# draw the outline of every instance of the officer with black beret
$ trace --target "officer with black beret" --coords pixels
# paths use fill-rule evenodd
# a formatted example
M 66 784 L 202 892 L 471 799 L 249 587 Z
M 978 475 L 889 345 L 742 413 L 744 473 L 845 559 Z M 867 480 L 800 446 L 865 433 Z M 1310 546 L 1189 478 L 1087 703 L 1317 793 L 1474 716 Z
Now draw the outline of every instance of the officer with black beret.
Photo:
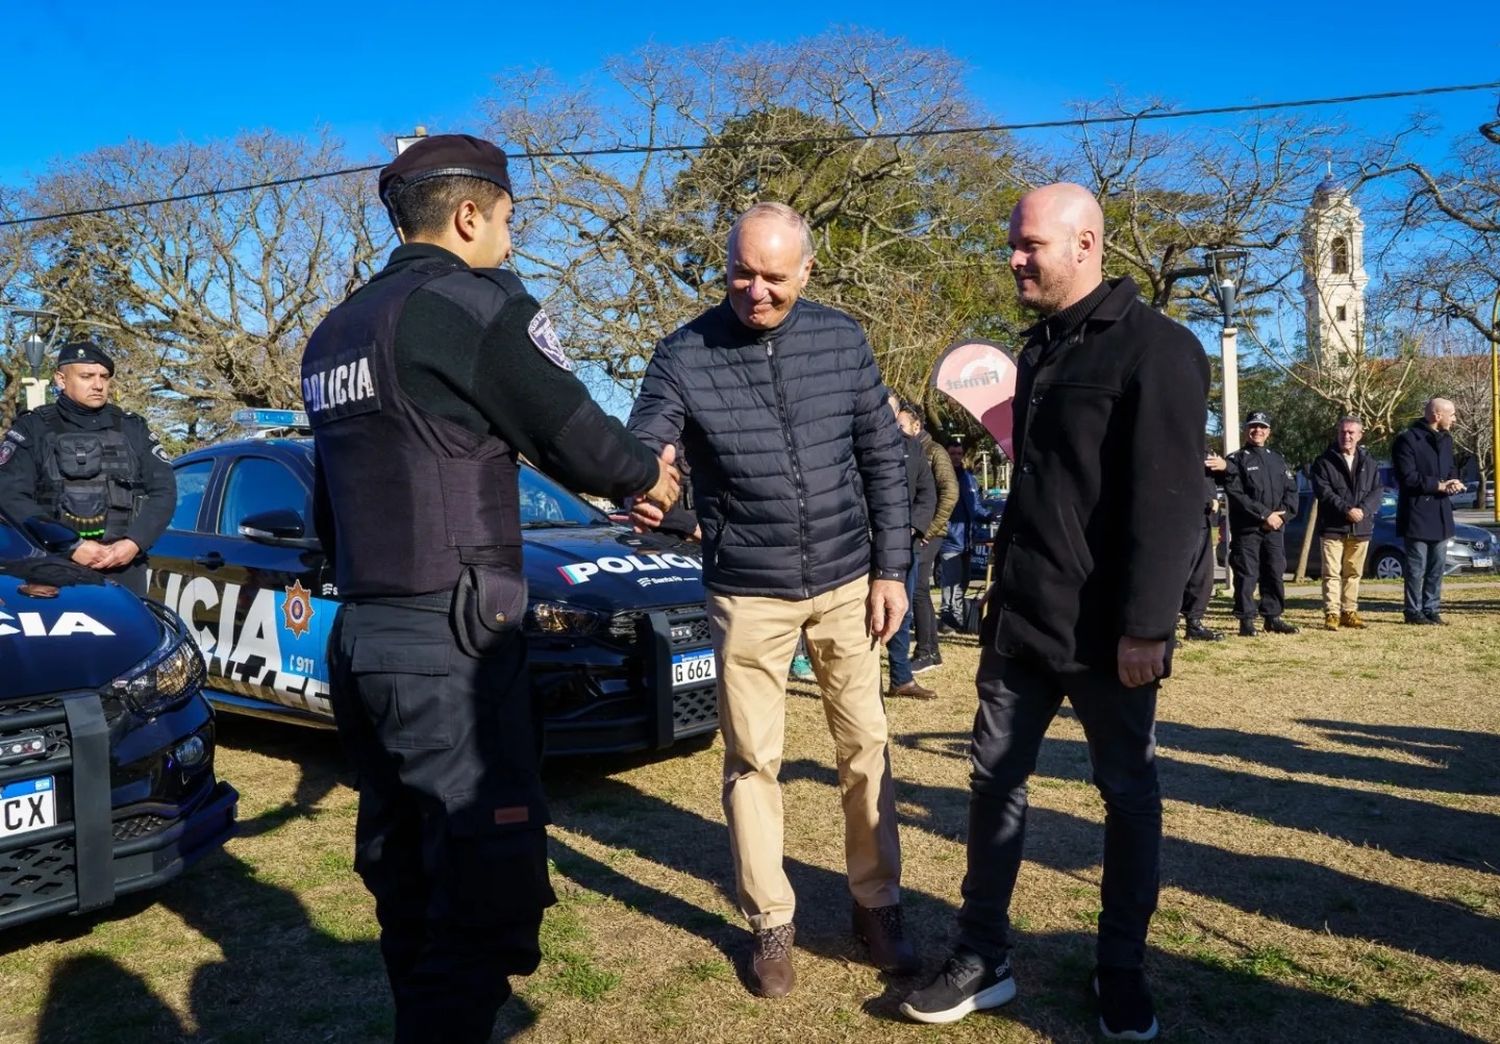
M 77 532 L 80 539 L 70 552 L 72 561 L 100 572 L 141 595 L 146 589 L 147 551 L 167 527 L 175 508 L 176 483 L 164 449 L 143 418 L 108 402 L 115 369 L 111 356 L 89 340 L 66 344 L 59 351 L 54 379 L 58 400 L 20 415 L 0 442 L 0 507 L 19 522 L 36 515 L 61 522 Z
M 1283 619 L 1285 570 L 1284 525 L 1297 513 L 1298 493 L 1295 478 L 1282 455 L 1266 445 L 1272 431 L 1268 413 L 1254 410 L 1245 420 L 1245 446 L 1226 457 L 1228 465 L 1224 483 L 1229 506 L 1230 545 L 1229 560 L 1233 576 L 1235 611 L 1241 637 L 1253 637 L 1257 634 L 1255 590 L 1259 584 L 1259 612 L 1269 633 L 1295 634 L 1299 629 Z
M 499 267 L 509 256 L 513 201 L 506 157 L 499 147 L 468 135 L 422 138 L 381 171 L 378 190 L 402 242 L 383 270 L 330 313 L 312 334 L 302 361 L 302 389 L 316 448 L 315 526 L 334 567 L 342 603 L 329 644 L 335 718 L 360 780 L 355 866 L 375 899 L 382 951 L 395 999 L 397 1041 L 485 1042 L 510 991 L 507 975 L 531 973 L 539 962 L 538 932 L 544 908 L 552 903 L 544 828 L 549 820 L 539 779 L 540 727 L 531 704 L 522 626 L 526 610 L 518 494 L 518 455 L 577 490 L 616 499 L 639 495 L 668 509 L 678 497 L 679 478 L 670 447 L 658 458 L 598 407 L 576 376 L 546 313 L 514 274 Z

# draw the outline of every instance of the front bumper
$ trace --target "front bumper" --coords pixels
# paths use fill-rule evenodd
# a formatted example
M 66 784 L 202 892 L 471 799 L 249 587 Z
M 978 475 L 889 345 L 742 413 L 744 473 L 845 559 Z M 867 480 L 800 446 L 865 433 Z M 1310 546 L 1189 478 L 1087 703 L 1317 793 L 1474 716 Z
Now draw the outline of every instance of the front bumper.
M 527 634 L 535 708 L 544 721 L 548 756 L 614 753 L 665 749 L 677 742 L 714 732 L 719 724 L 715 682 L 673 687 L 672 656 L 710 650 L 706 610 L 700 605 L 617 614 L 604 631 L 581 639 Z
M 0 929 L 58 914 L 90 912 L 110 905 L 117 897 L 160 885 L 220 846 L 233 834 L 238 796 L 232 786 L 214 779 L 211 712 L 197 693 L 177 711 L 148 719 L 110 718 L 98 693 L 80 692 L 0 706 L 0 746 L 6 738 L 45 736 L 45 756 L 0 766 L 0 784 L 51 776 L 56 793 L 56 825 L 0 839 Z M 190 767 L 174 764 L 174 751 L 195 734 L 206 739 L 203 762 Z M 140 749 L 144 743 L 152 753 L 125 766 L 119 763 L 120 747 Z M 140 798 L 122 803 L 121 795 Z

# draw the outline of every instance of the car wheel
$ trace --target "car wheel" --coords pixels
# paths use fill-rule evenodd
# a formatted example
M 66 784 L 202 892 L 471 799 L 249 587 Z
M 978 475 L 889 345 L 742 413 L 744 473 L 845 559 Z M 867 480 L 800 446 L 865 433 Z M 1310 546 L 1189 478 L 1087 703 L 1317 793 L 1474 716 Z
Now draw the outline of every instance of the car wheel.
M 1371 566 L 1370 575 L 1375 578 L 1382 579 L 1402 579 L 1404 575 L 1404 565 L 1402 556 L 1394 549 L 1382 548 L 1376 555 Z

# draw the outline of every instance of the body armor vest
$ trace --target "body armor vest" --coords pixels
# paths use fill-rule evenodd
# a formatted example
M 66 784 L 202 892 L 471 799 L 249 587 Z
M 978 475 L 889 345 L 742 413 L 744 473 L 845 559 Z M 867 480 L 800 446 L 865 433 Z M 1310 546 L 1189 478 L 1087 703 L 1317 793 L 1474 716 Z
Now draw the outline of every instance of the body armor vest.
M 124 537 L 135 513 L 140 462 L 123 431 L 118 427 L 95 430 L 69 430 L 54 407 L 41 414 L 46 431 L 41 453 L 45 473 L 36 493 L 38 504 L 56 519 L 76 530 L 84 539 L 114 541 Z
M 314 433 L 317 465 L 328 493 L 335 530 L 335 581 L 343 598 L 400 597 L 454 589 L 467 565 L 489 566 L 520 581 L 521 553 L 517 454 L 505 441 L 491 434 L 480 434 L 418 408 L 398 387 L 395 353 L 396 326 L 408 297 L 427 282 L 459 270 L 444 262 L 418 262 L 409 268 L 377 279 L 333 310 L 314 331 L 304 354 L 301 371 L 303 399 Z

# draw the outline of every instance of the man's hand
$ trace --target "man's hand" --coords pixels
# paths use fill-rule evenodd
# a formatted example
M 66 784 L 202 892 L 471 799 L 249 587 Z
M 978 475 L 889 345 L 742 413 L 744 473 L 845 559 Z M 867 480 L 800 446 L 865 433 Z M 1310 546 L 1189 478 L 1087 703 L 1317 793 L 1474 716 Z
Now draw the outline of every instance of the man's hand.
M 1206 470 L 1217 473 L 1227 471 L 1227 462 L 1225 458 L 1216 454 L 1207 454 L 1204 461 Z
M 1361 508 L 1356 507 L 1348 510 L 1345 517 L 1352 523 L 1358 523 L 1362 521 L 1365 515 Z
M 660 508 L 662 512 L 669 510 L 676 502 L 680 495 L 681 474 L 675 465 L 676 451 L 675 445 L 668 444 L 663 447 L 659 457 L 657 482 L 640 498 Z
M 129 538 L 125 538 L 103 547 L 103 553 L 94 563 L 92 567 L 98 570 L 107 570 L 129 565 L 140 553 L 139 545 Z
M 1281 529 L 1284 524 L 1284 511 L 1274 511 L 1266 519 L 1264 523 L 1265 528 L 1270 531 L 1276 531 Z
M 630 520 L 635 531 L 639 533 L 644 533 L 659 527 L 664 519 L 664 512 L 655 505 L 643 499 L 637 498 L 628 503 Z
M 1119 680 L 1126 688 L 1133 688 L 1143 686 L 1163 677 L 1166 669 L 1165 662 L 1166 642 L 1148 640 L 1123 636 L 1119 640 L 1117 654 Z
M 876 579 L 871 582 L 867 603 L 867 633 L 882 645 L 888 642 L 899 627 L 908 608 L 908 602 L 904 581 Z
M 1462 481 L 1454 479 L 1450 479 L 1440 483 L 1439 491 L 1450 495 L 1463 492 L 1467 489 Z
M 71 551 L 71 560 L 77 564 L 91 568 L 101 568 L 96 564 L 109 550 L 102 544 L 96 541 L 87 539 L 82 541 Z

